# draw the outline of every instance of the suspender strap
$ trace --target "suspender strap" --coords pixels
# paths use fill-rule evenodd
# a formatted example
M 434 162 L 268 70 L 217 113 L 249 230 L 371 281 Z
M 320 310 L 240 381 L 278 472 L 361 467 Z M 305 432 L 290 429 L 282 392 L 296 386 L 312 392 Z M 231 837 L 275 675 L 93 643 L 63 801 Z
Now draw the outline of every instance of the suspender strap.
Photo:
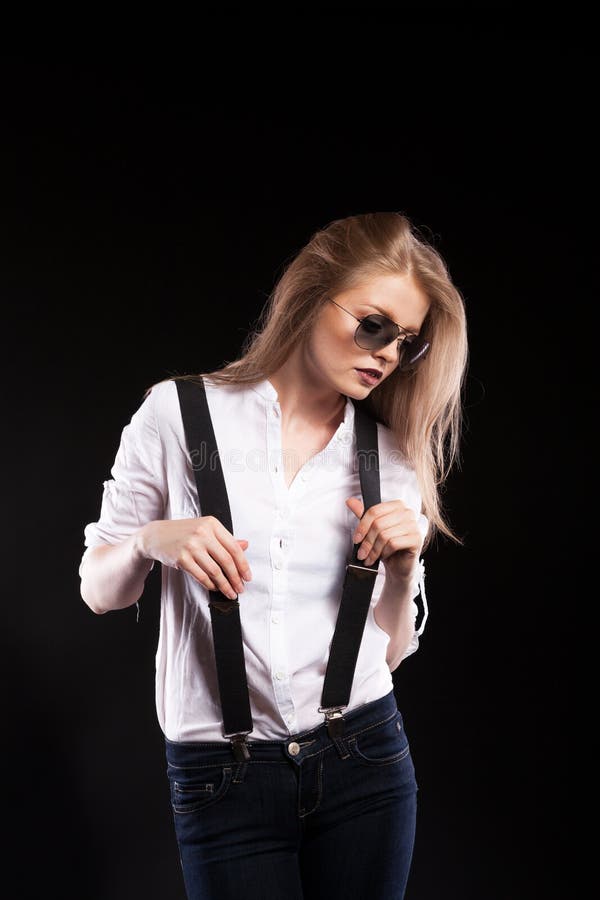
M 223 736 L 231 738 L 236 759 L 241 762 L 250 757 L 245 737 L 253 729 L 245 666 L 238 599 L 232 600 L 219 591 L 210 590 L 209 602 L 219 690 L 223 719 Z M 201 516 L 213 515 L 233 534 L 231 514 L 222 467 L 207 401 L 203 379 L 198 382 L 176 380 L 188 451 L 195 477 Z
M 341 601 L 331 647 L 319 711 L 325 713 L 329 733 L 332 738 L 342 735 L 344 722 L 340 711 L 348 705 L 355 669 L 378 569 L 377 567 L 368 567 L 356 557 L 360 544 L 355 544 L 353 550 L 352 557 L 346 568 Z M 372 506 L 381 502 L 377 426 L 376 421 L 355 404 L 355 428 L 361 490 L 365 512 Z
M 342 710 L 348 705 L 358 655 L 378 569 L 366 566 L 356 557 L 360 545 L 355 545 L 345 576 L 340 607 L 331 646 L 319 711 L 325 714 L 328 732 L 342 753 L 343 748 L 340 744 L 344 729 Z M 245 736 L 253 729 L 246 674 L 238 599 L 232 601 L 220 592 L 211 590 L 209 602 L 219 691 L 223 718 L 223 736 L 231 738 L 236 759 L 243 763 L 250 755 Z M 195 477 L 201 515 L 213 515 L 233 534 L 233 529 L 226 487 L 202 377 L 197 381 L 175 379 L 188 451 Z M 376 421 L 355 403 L 355 429 L 361 489 L 365 511 L 380 501 L 379 457 Z

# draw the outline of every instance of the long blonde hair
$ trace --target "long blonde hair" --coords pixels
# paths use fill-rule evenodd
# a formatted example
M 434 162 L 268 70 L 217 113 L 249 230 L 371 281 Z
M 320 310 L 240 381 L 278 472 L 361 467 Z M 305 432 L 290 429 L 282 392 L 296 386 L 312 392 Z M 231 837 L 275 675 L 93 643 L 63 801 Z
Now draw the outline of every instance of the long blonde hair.
M 468 359 L 467 328 L 463 297 L 452 281 L 442 256 L 419 232 L 406 216 L 397 212 L 375 212 L 340 218 L 314 233 L 306 245 L 285 265 L 254 327 L 246 336 L 239 357 L 216 371 L 200 374 L 217 383 L 253 385 L 275 373 L 286 361 L 295 347 L 307 338 L 329 294 L 333 296 L 379 274 L 409 274 L 430 299 L 430 308 L 420 331 L 432 342 L 429 352 L 414 371 L 404 373 L 397 369 L 361 402 L 367 412 L 391 429 L 400 451 L 415 471 L 422 498 L 422 510 L 430 522 L 423 550 L 438 531 L 459 544 L 463 543 L 444 518 L 440 490 L 454 464 L 459 465 L 462 422 L 462 394 Z M 174 376 L 176 379 L 198 380 L 199 374 Z

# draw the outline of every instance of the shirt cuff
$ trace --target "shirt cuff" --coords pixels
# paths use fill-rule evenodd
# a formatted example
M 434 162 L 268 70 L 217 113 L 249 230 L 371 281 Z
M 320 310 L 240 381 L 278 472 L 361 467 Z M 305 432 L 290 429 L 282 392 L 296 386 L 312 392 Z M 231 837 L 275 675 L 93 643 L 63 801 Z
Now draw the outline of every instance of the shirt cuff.
M 423 604 L 423 617 L 419 629 L 414 632 L 417 637 L 422 634 L 428 617 L 428 607 L 425 589 L 425 566 L 423 560 L 419 559 L 418 568 L 416 575 L 416 579 Z

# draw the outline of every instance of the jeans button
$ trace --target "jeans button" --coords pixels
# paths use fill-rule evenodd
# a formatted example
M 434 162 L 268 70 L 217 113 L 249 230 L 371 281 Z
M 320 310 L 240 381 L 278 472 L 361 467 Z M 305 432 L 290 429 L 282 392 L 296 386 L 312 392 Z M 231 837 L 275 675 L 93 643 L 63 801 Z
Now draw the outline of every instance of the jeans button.
M 288 746 L 288 750 L 290 754 L 294 756 L 298 754 L 300 751 L 300 747 L 298 743 L 296 742 L 291 742 Z

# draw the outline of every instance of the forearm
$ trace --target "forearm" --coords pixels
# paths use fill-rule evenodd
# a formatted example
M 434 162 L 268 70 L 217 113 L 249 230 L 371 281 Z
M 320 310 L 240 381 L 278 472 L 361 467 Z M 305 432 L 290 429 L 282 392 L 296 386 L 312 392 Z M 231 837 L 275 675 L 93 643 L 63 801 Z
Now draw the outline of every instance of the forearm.
M 390 637 L 386 656 L 386 660 L 391 672 L 398 666 L 413 637 L 415 624 L 413 603 L 411 601 L 413 579 L 391 580 L 386 576 L 380 599 L 374 608 L 374 616 L 377 623 Z
M 145 580 L 152 567 L 153 559 L 145 557 L 142 553 L 140 537 L 144 529 L 140 529 L 118 544 L 98 546 L 92 549 L 84 561 L 81 573 L 81 597 L 94 613 L 99 614 L 128 607 L 136 603 L 143 592 Z

